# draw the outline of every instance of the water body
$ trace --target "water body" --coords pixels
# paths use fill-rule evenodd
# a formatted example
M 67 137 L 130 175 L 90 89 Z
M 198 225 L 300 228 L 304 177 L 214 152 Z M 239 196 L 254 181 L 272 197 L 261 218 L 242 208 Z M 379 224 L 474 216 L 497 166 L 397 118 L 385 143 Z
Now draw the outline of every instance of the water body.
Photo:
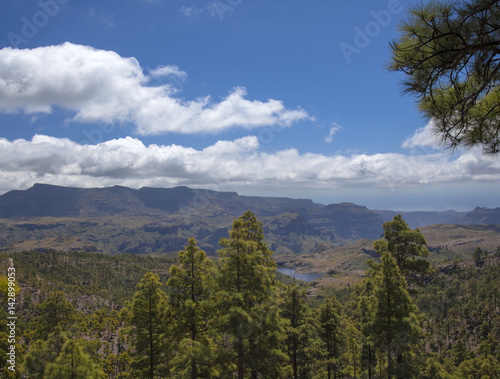
M 287 268 L 281 267 L 283 268 L 278 268 L 277 271 L 294 278 L 304 281 L 309 282 L 313 281 L 323 275 L 325 274 L 320 273 L 295 273 L 295 270 L 291 268 Z

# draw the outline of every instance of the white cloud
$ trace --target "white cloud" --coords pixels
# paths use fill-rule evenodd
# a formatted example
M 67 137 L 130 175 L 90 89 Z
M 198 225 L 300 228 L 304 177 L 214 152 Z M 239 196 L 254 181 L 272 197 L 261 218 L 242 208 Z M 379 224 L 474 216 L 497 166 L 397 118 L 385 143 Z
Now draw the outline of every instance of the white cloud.
M 497 183 L 500 179 L 500 160 L 484 159 L 479 151 L 471 150 L 457 157 L 444 153 L 410 156 L 399 154 L 362 154 L 349 156 L 337 155 L 329 156 L 311 153 L 301 154 L 295 149 L 282 150 L 271 154 L 261 151 L 257 137 L 250 136 L 231 141 L 220 141 L 201 150 L 177 145 L 144 145 L 140 140 L 130 137 L 113 140 L 93 145 L 81 145 L 66 139 L 37 135 L 30 141 L 21 139 L 12 141 L 0 138 L 0 192 L 12 189 L 27 188 L 37 182 L 86 187 L 93 186 L 106 186 L 119 184 L 136 188 L 144 186 L 168 186 L 183 185 L 224 190 L 273 189 L 283 192 L 291 188 L 315 190 L 319 188 L 339 189 L 362 188 L 424 188 L 430 185 L 474 183 Z
M 330 143 L 333 141 L 333 137 L 336 133 L 342 129 L 342 126 L 334 122 L 333 121 L 333 126 L 330 128 L 329 135 L 325 137 L 325 141 L 326 143 Z
M 195 17 L 201 14 L 204 10 L 200 8 L 197 8 L 192 6 L 186 7 L 188 6 L 184 6 L 178 11 L 181 13 L 185 16 L 188 17 Z
M 187 77 L 187 73 L 179 69 L 179 67 L 175 65 L 169 65 L 165 66 L 161 66 L 149 72 L 151 76 L 156 77 L 174 76 L 183 79 Z
M 246 99 L 246 90 L 242 87 L 235 88 L 221 102 L 214 102 L 208 97 L 187 101 L 174 97 L 176 90 L 167 84 L 152 86 L 147 85 L 151 77 L 145 75 L 138 61 L 134 58 L 124 58 L 112 51 L 99 50 L 86 46 L 65 43 L 61 45 L 27 49 L 4 48 L 0 50 L 0 112 L 51 113 L 55 105 L 75 112 L 74 121 L 103 123 L 128 122 L 135 124 L 137 133 L 143 135 L 155 135 L 171 132 L 188 134 L 199 133 L 215 133 L 237 127 L 249 128 L 273 125 L 289 126 L 300 120 L 313 120 L 303 109 L 287 110 L 281 101 L 272 99 L 264 101 Z M 152 72 L 161 75 L 166 73 L 184 75 L 174 66 L 164 66 Z
M 407 138 L 403 143 L 401 147 L 407 149 L 420 149 L 424 148 L 439 149 L 442 147 L 439 142 L 439 138 L 435 130 L 435 126 L 431 119 L 426 125 L 427 126 L 417 129 L 412 136 Z

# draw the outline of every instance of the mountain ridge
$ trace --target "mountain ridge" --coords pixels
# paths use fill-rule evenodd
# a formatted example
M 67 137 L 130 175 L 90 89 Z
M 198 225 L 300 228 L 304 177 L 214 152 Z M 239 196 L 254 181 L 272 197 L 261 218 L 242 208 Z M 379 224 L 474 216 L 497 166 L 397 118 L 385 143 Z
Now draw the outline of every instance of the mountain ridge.
M 225 202 L 234 209 L 235 215 L 244 211 L 250 206 L 256 208 L 256 213 L 260 215 L 266 215 L 278 213 L 285 211 L 300 211 L 310 207 L 316 207 L 311 199 L 293 199 L 285 197 L 272 197 L 242 196 L 235 192 L 226 192 L 203 189 L 193 189 L 183 186 L 168 188 L 145 187 L 137 189 L 120 186 L 93 188 L 65 187 L 38 183 L 26 190 L 12 190 L 0 196 L 0 218 L 31 217 L 101 217 L 121 215 L 155 215 L 165 212 L 174 213 L 186 208 L 197 209 L 205 208 L 210 209 L 219 206 L 221 202 Z M 262 207 L 267 205 L 268 209 Z
M 121 214 L 134 215 L 156 214 L 167 212 L 173 213 L 185 208 L 207 208 L 219 205 L 222 200 L 234 207 L 234 215 L 243 212 L 245 207 L 257 208 L 255 213 L 261 216 L 292 212 L 302 214 L 330 207 L 341 207 L 350 206 L 354 209 L 366 209 L 380 216 L 383 222 L 390 220 L 399 213 L 414 228 L 438 223 L 471 225 L 472 224 L 500 224 L 500 208 L 491 208 L 478 207 L 468 212 L 461 212 L 453 210 L 441 211 L 404 211 L 369 209 L 365 206 L 347 202 L 326 205 L 313 202 L 311 199 L 299 199 L 284 197 L 246 196 L 233 191 L 218 191 L 206 189 L 194 189 L 184 186 L 170 188 L 144 187 L 137 189 L 117 185 L 110 187 L 92 188 L 67 187 L 37 183 L 25 190 L 13 190 L 0 195 L 0 218 L 31 217 L 92 217 L 113 216 Z
M 315 203 L 309 199 L 294 199 L 283 197 L 242 196 L 235 192 L 224 192 L 186 187 L 162 188 L 147 187 L 136 189 L 120 186 L 101 188 L 79 188 L 37 184 L 26 190 L 16 190 L 0 195 L 0 249 L 58 248 L 65 249 L 83 249 L 87 251 L 106 251 L 112 253 L 141 253 L 176 252 L 184 247 L 188 237 L 195 237 L 208 253 L 215 253 L 220 238 L 227 237 L 227 231 L 232 221 L 246 211 L 251 210 L 264 223 L 264 232 L 271 249 L 280 253 L 305 254 L 322 249 L 323 244 L 341 246 L 363 239 L 379 239 L 383 233 L 382 224 L 400 213 L 412 228 L 435 224 L 500 224 L 500 209 L 477 208 L 470 212 L 406 212 L 371 210 L 364 206 L 346 202 L 326 205 Z

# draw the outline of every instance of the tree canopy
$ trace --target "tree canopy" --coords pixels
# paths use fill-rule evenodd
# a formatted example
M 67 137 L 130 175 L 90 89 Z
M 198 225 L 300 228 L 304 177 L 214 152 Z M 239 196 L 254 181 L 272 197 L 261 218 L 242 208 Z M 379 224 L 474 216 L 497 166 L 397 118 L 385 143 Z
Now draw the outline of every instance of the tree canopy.
M 67 274 L 62 268 L 72 266 L 72 259 L 81 258 L 67 253 L 0 253 L 0 267 L 14 257 L 19 283 L 30 283 L 20 288 L 16 325 L 19 338 L 13 341 L 7 323 L 0 324 L 0 377 L 5 378 L 218 378 L 223 379 L 246 378 L 411 378 L 434 379 L 477 377 L 499 378 L 500 352 L 500 260 L 484 247 L 476 248 L 480 261 L 447 258 L 417 286 L 408 287 L 407 277 L 415 278 L 426 259 L 425 239 L 418 230 L 411 230 L 400 215 L 384 225 L 384 238 L 376 243 L 381 258 L 371 262 L 362 282 L 337 289 L 299 282 L 286 284 L 277 280 L 275 263 L 264 239 L 263 226 L 251 212 L 247 212 L 235 220 L 227 238 L 222 240 L 218 259 L 206 256 L 194 239 L 189 239 L 186 248 L 179 252 L 177 263 L 153 256 L 145 260 L 125 255 L 121 259 L 140 273 L 147 269 L 141 280 L 136 276 L 129 277 L 136 291 L 129 294 L 130 301 L 119 304 L 121 311 L 108 299 L 117 299 L 111 290 L 115 272 L 128 273 L 123 264 L 109 265 L 115 259 L 95 254 L 92 259 L 81 260 L 72 283 L 60 284 Z M 84 295 L 73 283 L 88 283 L 90 268 L 102 274 L 102 284 L 110 290 L 107 298 L 99 298 L 96 286 L 88 287 L 90 295 Z M 53 266 L 46 283 L 31 273 L 32 260 Z M 13 371 L 6 362 L 15 341 L 16 366 Z M 0 317 L 7 319 L 6 307 L 0 307 Z
M 386 252 L 390 253 L 396 261 L 397 265 L 403 274 L 408 277 L 415 274 L 424 274 L 432 272 L 430 264 L 425 258 L 429 255 L 425 238 L 419 229 L 412 230 L 404 220 L 401 215 L 396 215 L 392 221 L 385 222 L 383 225 L 384 233 L 384 239 L 375 241 L 374 247 L 378 254 L 382 255 Z
M 433 121 L 436 133 L 444 144 L 451 148 L 481 146 L 486 154 L 498 154 L 500 150 L 500 16 L 500 2 L 495 0 L 444 1 L 432 0 L 411 9 L 405 22 L 401 25 L 399 39 L 392 43 L 393 54 L 390 69 L 406 73 L 406 79 L 403 83 L 406 91 L 417 95 L 420 110 Z
M 406 282 L 400 271 L 394 258 L 389 253 L 383 253 L 380 266 L 375 270 L 371 279 L 374 283 L 373 311 L 370 328 L 375 346 L 386 353 L 385 367 L 388 379 L 395 376 L 399 378 L 408 377 L 419 370 L 414 367 L 413 358 L 421 331 L 418 319 L 418 309 L 414 304 L 407 290 Z
M 231 343 L 228 354 L 232 357 L 235 373 L 239 379 L 250 376 L 255 379 L 260 376 L 277 378 L 286 376 L 281 366 L 286 364 L 287 356 L 281 349 L 284 338 L 284 321 L 280 315 L 277 300 L 278 295 L 275 280 L 276 263 L 271 257 L 273 253 L 264 241 L 263 226 L 252 212 L 248 211 L 234 221 L 228 238 L 221 239 L 220 244 L 223 248 L 219 253 L 221 264 L 218 277 L 218 298 L 220 299 L 221 327 Z
M 170 334 L 175 335 L 174 342 L 174 349 L 177 353 L 173 361 L 173 366 L 172 374 L 188 378 L 209 377 L 213 374 L 214 368 L 212 353 L 215 350 L 212 339 L 209 334 L 213 331 L 213 315 L 216 309 L 211 298 L 210 275 L 214 265 L 206 256 L 205 252 L 199 249 L 195 238 L 190 238 L 185 249 L 179 252 L 179 265 L 172 265 L 170 269 L 171 277 L 167 282 L 170 292 L 168 299 L 170 324 Z
M 134 358 L 132 362 L 134 374 L 144 378 L 155 379 L 159 373 L 165 371 L 165 364 L 168 359 L 165 358 L 166 344 L 164 336 L 166 326 L 164 321 L 165 317 L 166 295 L 160 287 L 161 285 L 158 275 L 148 272 L 138 284 L 137 289 L 129 309 L 125 309 L 125 318 L 128 324 L 132 326 L 131 333 L 131 342 L 134 352 Z

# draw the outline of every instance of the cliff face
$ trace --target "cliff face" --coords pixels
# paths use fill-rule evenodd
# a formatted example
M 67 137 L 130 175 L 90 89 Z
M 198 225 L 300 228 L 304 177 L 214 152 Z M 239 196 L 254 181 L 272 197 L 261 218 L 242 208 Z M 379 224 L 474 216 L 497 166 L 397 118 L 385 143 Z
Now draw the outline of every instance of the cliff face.
M 383 234 L 382 224 L 399 212 L 391 211 L 372 211 L 363 206 L 347 203 L 325 205 L 317 204 L 307 199 L 297 199 L 270 197 L 241 196 L 234 192 L 222 192 L 181 187 L 132 189 L 118 186 L 107 188 L 81 189 L 38 184 L 27 190 L 12 191 L 0 196 L 0 234 L 0 249 L 9 249 L 18 244 L 17 249 L 30 249 L 34 240 L 38 247 L 62 249 L 89 249 L 114 253 L 126 252 L 135 253 L 176 252 L 184 247 L 189 237 L 195 237 L 207 252 L 214 253 L 219 247 L 219 239 L 226 237 L 232 221 L 248 210 L 252 210 L 264 224 L 265 237 L 271 249 L 285 253 L 310 253 L 323 244 L 340 245 L 362 239 L 379 239 Z M 434 224 L 450 217 L 462 224 L 500 224 L 500 209 L 477 208 L 470 213 L 438 212 L 412 213 L 416 222 Z M 411 212 L 403 214 L 403 218 L 409 216 Z
M 181 205 L 190 203 L 195 196 L 195 191 L 185 187 L 180 187 L 168 189 L 156 188 L 144 188 L 136 190 L 125 187 L 117 186 L 106 188 L 92 188 L 88 189 L 64 187 L 41 184 L 36 184 L 31 188 L 25 191 L 12 191 L 0 196 L 0 218 L 33 217 L 101 217 L 123 215 L 132 216 L 136 215 L 170 213 L 177 211 Z
M 342 244 L 346 240 L 354 240 L 362 238 L 379 238 L 381 230 L 382 219 L 365 207 L 347 203 L 325 206 L 306 199 L 296 199 L 272 197 L 241 196 L 234 192 L 222 192 L 181 187 L 171 188 L 149 188 L 133 189 L 121 187 L 82 189 L 39 184 L 25 191 L 12 191 L 0 196 L 0 219 L 12 220 L 0 225 L 0 248 L 8 248 L 16 241 L 46 241 L 42 244 L 45 248 L 65 246 L 93 246 L 100 251 L 141 253 L 162 252 L 176 252 L 184 247 L 188 237 L 195 237 L 207 251 L 215 253 L 220 238 L 227 237 L 227 231 L 233 220 L 249 209 L 264 223 L 265 237 L 271 248 L 293 253 L 309 253 L 319 244 L 326 243 Z M 46 217 L 66 219 L 56 222 Z M 113 222 L 105 222 L 103 218 L 113 218 Z M 22 225 L 18 225 L 18 218 L 23 218 Z M 71 236 L 71 242 L 64 240 Z M 26 227 L 28 218 L 30 227 Z
M 384 222 L 392 220 L 394 216 L 401 214 L 404 219 L 412 229 L 435 224 L 457 224 L 462 221 L 467 213 L 465 212 L 458 212 L 453 210 L 443 211 L 422 211 L 404 212 L 381 210 L 374 210 L 382 219 Z
M 164 188 L 148 188 L 134 189 L 118 186 L 106 188 L 92 188 L 88 189 L 64 187 L 41 184 L 36 184 L 31 188 L 24 191 L 11 191 L 0 196 L 0 218 L 33 217 L 101 217 L 123 215 L 153 215 L 174 213 L 187 209 L 196 214 L 215 213 L 230 215 L 238 215 L 251 208 L 258 216 L 274 215 L 288 212 L 307 213 L 309 209 L 323 206 L 314 203 L 310 200 L 273 197 L 258 197 L 240 196 L 235 192 L 222 192 L 209 190 L 193 189 L 186 187 Z
M 491 209 L 485 208 L 477 207 L 472 211 L 467 213 L 463 219 L 461 223 L 466 225 L 489 224 L 500 224 L 500 208 Z
M 383 232 L 382 227 L 383 221 L 377 214 L 363 206 L 361 206 L 351 203 L 341 203 L 339 204 L 332 204 L 325 207 L 318 211 L 311 214 L 310 218 L 310 222 L 314 228 L 321 230 L 329 230 L 338 238 L 353 240 L 357 240 L 362 238 L 373 239 L 379 238 Z

